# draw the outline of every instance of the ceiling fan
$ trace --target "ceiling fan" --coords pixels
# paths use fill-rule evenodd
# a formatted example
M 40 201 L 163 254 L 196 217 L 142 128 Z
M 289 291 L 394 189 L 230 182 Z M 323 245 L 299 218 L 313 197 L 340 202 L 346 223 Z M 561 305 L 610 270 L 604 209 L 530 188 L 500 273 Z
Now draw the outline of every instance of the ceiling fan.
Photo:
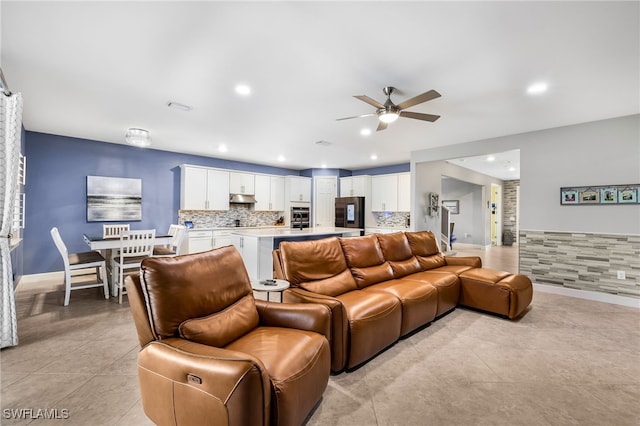
M 383 104 L 365 95 L 356 95 L 354 97 L 373 106 L 377 109 L 375 113 L 337 119 L 337 121 L 371 116 L 377 115 L 380 122 L 376 130 L 378 131 L 386 129 L 389 123 L 396 121 L 398 117 L 403 117 L 433 122 L 441 116 L 414 112 L 405 111 L 405 109 L 437 98 L 441 96 L 437 91 L 431 90 L 397 104 L 393 103 L 390 98 L 391 94 L 396 90 L 394 87 L 389 86 L 382 89 L 387 98 L 384 104 Z

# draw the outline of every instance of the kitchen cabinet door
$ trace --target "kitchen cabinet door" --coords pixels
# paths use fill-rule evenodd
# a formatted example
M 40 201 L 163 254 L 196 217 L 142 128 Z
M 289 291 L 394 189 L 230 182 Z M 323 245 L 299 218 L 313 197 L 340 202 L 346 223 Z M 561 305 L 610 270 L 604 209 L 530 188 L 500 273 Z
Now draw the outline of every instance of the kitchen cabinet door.
M 255 197 L 257 202 L 254 206 L 254 211 L 284 211 L 284 178 L 279 176 L 255 175 Z
M 229 210 L 229 173 L 225 171 L 210 169 L 199 167 L 183 166 L 181 172 L 181 210 Z
M 410 212 L 411 194 L 410 173 L 402 173 L 398 175 L 398 203 L 397 210 L 401 212 Z
M 351 179 L 351 196 L 357 196 L 368 197 L 370 190 L 370 176 L 364 175 L 359 176 L 353 176 Z
M 398 201 L 397 193 L 398 185 L 398 175 L 380 175 L 378 176 L 372 176 L 371 181 L 372 202 L 371 209 L 373 211 L 388 211 L 390 212 L 397 211 Z
M 255 175 L 248 173 L 230 172 L 229 189 L 230 194 L 239 194 L 254 195 L 255 191 Z
M 182 167 L 181 174 L 181 210 L 206 210 L 207 194 L 207 169 L 192 167 Z
M 294 202 L 310 202 L 311 198 L 311 179 L 304 177 L 290 176 L 286 179 L 288 179 L 289 191 L 289 201 Z
M 258 281 L 258 261 L 259 257 L 258 248 L 258 237 L 253 237 L 241 236 L 232 234 L 230 237 L 232 243 L 240 253 L 251 281 Z

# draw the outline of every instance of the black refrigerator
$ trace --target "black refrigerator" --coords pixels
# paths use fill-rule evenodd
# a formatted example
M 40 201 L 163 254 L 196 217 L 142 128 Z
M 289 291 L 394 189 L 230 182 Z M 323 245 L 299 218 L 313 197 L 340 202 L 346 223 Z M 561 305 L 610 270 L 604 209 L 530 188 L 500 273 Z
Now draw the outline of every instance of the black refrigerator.
M 365 225 L 364 197 L 340 197 L 335 199 L 335 227 L 356 228 L 364 229 Z

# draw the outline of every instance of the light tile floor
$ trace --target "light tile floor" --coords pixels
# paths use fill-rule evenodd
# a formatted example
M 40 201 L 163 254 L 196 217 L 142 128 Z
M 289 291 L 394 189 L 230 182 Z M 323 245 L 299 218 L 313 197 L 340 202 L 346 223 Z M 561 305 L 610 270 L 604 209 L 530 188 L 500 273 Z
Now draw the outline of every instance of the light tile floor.
M 393 346 L 355 371 L 332 376 L 322 402 L 308 420 L 309 425 L 640 425 L 640 312 L 636 309 L 544 293 L 536 291 L 531 309 L 520 320 L 512 321 L 460 308 Z M 137 339 L 127 302 L 119 306 L 115 300 L 104 300 L 97 289 L 72 291 L 70 307 L 62 307 L 63 293 L 59 282 L 43 281 L 19 287 L 17 294 L 19 346 L 0 351 L 1 400 L 0 425 L 147 425 L 151 423 L 142 412 L 136 374 Z M 495 247 L 490 250 L 456 250 L 459 255 L 481 255 L 486 266 L 508 270 L 517 265 L 517 247 Z M 68 410 L 67 420 L 12 419 L 9 410 L 46 409 Z

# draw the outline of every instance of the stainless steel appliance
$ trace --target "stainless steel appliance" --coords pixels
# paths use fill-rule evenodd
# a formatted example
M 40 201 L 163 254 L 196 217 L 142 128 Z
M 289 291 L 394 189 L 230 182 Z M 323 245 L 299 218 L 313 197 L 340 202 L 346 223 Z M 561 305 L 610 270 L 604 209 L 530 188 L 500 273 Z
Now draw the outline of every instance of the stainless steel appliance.
M 310 207 L 291 207 L 291 228 L 302 229 L 309 228 L 310 224 Z
M 364 229 L 365 225 L 364 214 L 365 214 L 364 203 L 364 197 L 341 197 L 335 199 L 335 227 L 356 228 Z

